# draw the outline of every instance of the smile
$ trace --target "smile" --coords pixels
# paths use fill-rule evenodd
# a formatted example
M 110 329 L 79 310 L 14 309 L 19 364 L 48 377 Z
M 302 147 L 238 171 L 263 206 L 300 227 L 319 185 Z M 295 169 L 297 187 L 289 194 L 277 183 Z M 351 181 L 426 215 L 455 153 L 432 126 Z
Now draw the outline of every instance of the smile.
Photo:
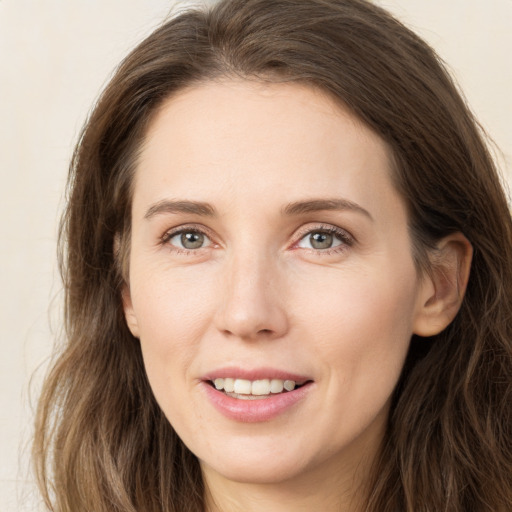
M 270 396 L 286 392 L 292 391 L 303 384 L 297 383 L 293 380 L 269 379 L 251 380 L 227 377 L 228 378 L 215 378 L 211 383 L 217 390 L 222 391 L 227 395 L 233 398 L 248 400 L 266 399 Z
M 231 373 L 224 372 L 224 377 L 218 377 L 213 374 L 210 378 L 202 380 L 201 387 L 206 398 L 215 409 L 228 419 L 244 423 L 266 422 L 293 410 L 311 394 L 315 388 L 314 381 L 298 377 L 297 380 L 264 378 L 259 376 L 254 380 L 228 377 Z

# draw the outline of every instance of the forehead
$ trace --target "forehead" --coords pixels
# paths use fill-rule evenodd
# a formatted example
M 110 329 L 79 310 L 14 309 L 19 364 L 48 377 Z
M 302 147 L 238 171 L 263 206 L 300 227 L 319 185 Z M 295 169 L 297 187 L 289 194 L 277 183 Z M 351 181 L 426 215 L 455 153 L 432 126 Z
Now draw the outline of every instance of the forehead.
M 351 195 L 351 199 L 370 204 L 378 195 L 385 199 L 385 190 L 391 188 L 391 162 L 389 149 L 382 139 L 366 127 L 343 106 L 321 91 L 305 85 L 228 80 L 199 84 L 180 91 L 165 101 L 150 124 L 140 156 L 135 179 L 135 202 L 147 202 L 177 196 L 198 200 L 239 202 L 241 206 L 262 197 L 276 201 L 301 199 L 305 196 Z

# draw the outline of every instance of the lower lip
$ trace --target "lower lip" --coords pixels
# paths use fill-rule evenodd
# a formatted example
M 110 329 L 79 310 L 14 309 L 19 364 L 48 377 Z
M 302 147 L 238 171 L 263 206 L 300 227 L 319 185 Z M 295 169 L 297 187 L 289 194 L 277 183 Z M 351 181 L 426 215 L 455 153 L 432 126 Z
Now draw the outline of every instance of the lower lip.
M 300 387 L 292 391 L 271 395 L 267 398 L 252 400 L 237 399 L 229 396 L 223 392 L 217 390 L 208 383 L 203 381 L 201 385 L 209 400 L 218 411 L 226 417 L 232 420 L 240 422 L 249 423 L 263 422 L 268 421 L 284 413 L 306 397 L 312 387 L 312 382 L 307 383 Z

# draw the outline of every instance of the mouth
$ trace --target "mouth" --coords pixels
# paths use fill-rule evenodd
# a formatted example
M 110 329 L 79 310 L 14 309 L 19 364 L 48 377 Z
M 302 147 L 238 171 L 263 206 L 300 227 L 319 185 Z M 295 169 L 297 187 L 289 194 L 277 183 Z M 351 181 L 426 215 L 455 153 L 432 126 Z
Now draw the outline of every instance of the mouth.
M 231 377 L 223 378 L 218 377 L 212 380 L 207 380 L 208 384 L 220 392 L 230 397 L 243 400 L 256 400 L 267 399 L 273 396 L 288 393 L 300 388 L 311 381 L 307 380 L 300 382 L 300 381 L 276 379 L 268 379 L 250 380 Z
M 293 373 L 276 368 L 258 368 L 227 367 L 214 370 L 210 373 L 203 376 L 201 380 L 205 395 L 214 408 L 229 420 L 244 423 L 264 423 L 296 409 L 300 403 L 304 403 L 314 390 L 315 381 L 304 375 Z

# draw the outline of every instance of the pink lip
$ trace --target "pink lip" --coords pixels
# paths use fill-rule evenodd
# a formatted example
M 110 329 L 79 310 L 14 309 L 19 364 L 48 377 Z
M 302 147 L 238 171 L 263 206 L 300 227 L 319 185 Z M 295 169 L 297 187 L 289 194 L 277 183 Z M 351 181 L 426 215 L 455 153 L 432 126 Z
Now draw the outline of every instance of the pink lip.
M 270 368 L 244 369 L 237 367 L 225 367 L 209 372 L 202 377 L 201 380 L 212 381 L 217 378 L 236 378 L 250 380 L 272 379 L 289 380 L 293 380 L 300 383 L 305 382 L 312 379 L 307 377 L 281 370 Z
M 287 411 L 303 400 L 312 389 L 314 383 L 306 377 L 291 373 L 268 368 L 263 368 L 252 370 L 243 370 L 239 368 L 222 368 L 203 376 L 200 386 L 210 403 L 222 414 L 229 419 L 239 422 L 252 423 L 269 421 Z M 297 382 L 306 382 L 299 388 L 288 392 L 272 395 L 268 398 L 253 400 L 236 399 L 227 395 L 223 392 L 215 389 L 210 382 L 216 378 L 228 378 L 230 377 L 252 380 L 269 379 L 293 380 Z

